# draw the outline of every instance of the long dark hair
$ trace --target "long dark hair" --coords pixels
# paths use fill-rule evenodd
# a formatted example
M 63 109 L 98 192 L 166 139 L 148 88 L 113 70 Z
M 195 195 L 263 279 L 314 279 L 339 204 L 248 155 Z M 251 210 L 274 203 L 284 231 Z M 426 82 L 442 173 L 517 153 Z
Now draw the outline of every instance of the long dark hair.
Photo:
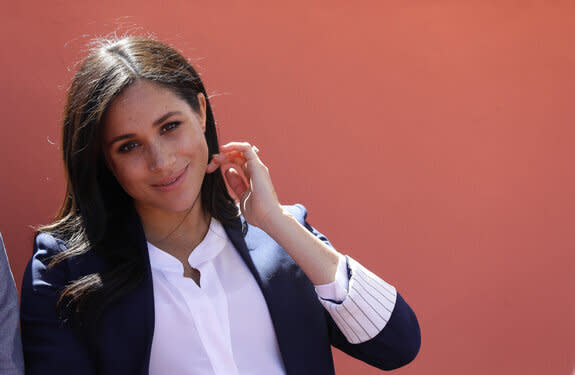
M 98 44 L 84 60 L 71 83 L 63 116 L 62 145 L 63 159 L 67 179 L 66 192 L 61 208 L 51 224 L 39 228 L 39 232 L 49 232 L 66 242 L 66 250 L 51 259 L 51 266 L 70 258 L 95 252 L 105 260 L 107 269 L 101 272 L 89 274 L 71 282 L 62 292 L 59 303 L 66 315 L 81 326 L 83 322 L 93 324 L 111 302 L 133 290 L 142 280 L 146 269 L 141 254 L 133 243 L 125 240 L 119 224 L 129 211 L 133 211 L 132 199 L 121 187 L 106 165 L 101 146 L 102 123 L 107 109 L 114 98 L 123 90 L 138 80 L 150 80 L 169 89 L 185 101 L 195 110 L 199 110 L 198 93 L 202 93 L 206 99 L 206 125 L 205 136 L 210 157 L 219 152 L 215 122 L 206 91 L 198 74 L 189 62 L 173 48 L 155 40 L 136 35 L 119 39 L 99 40 Z M 237 207 L 227 192 L 221 173 L 214 173 L 205 175 L 201 190 L 202 206 L 205 213 L 229 225 L 238 215 Z

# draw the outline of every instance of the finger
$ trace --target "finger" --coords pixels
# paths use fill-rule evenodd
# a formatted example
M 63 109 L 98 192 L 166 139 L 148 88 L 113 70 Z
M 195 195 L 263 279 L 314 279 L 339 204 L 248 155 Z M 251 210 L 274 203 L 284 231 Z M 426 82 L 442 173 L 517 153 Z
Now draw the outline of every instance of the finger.
M 220 166 L 221 165 L 217 160 L 216 158 L 212 158 L 212 159 L 208 164 L 206 168 L 206 173 L 212 173 L 217 170 Z
M 231 152 L 233 153 L 221 154 L 218 159 L 218 162 L 223 171 L 227 170 L 227 168 L 234 167 L 241 175 L 243 177 L 248 181 L 251 179 L 253 172 L 249 165 L 249 161 L 239 152 Z M 257 160 L 256 163 L 261 164 L 261 161 Z
M 213 159 L 221 165 L 229 163 L 233 163 L 239 165 L 245 164 L 247 160 L 245 157 L 242 152 L 236 151 L 231 151 L 226 152 L 223 152 L 219 154 L 214 155 Z
M 220 150 L 225 152 L 232 151 L 239 151 L 243 153 L 244 157 L 248 160 L 259 160 L 256 152 L 251 144 L 246 142 L 230 142 L 220 147 Z
M 249 190 L 249 187 L 244 179 L 234 167 L 229 167 L 224 173 L 225 178 L 230 188 L 238 199 L 241 200 L 244 196 Z
M 240 166 L 238 167 L 243 167 L 247 160 L 246 159 L 241 152 L 237 151 L 231 151 L 223 153 L 217 154 L 212 155 L 212 159 L 208 164 L 206 168 L 206 173 L 212 173 L 219 168 L 226 164 L 234 164 Z

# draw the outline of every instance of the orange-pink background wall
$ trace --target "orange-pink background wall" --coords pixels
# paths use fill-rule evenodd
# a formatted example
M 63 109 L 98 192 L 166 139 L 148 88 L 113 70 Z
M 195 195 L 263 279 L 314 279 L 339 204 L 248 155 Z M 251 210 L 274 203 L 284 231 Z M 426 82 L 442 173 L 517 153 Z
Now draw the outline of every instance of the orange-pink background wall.
M 575 366 L 575 170 L 575 4 L 571 1 L 335 1 L 327 2 L 203 1 L 4 1 L 0 6 L 1 61 L 0 224 L 18 285 L 32 249 L 32 225 L 49 222 L 63 195 L 63 176 L 59 159 L 59 122 L 67 84 L 89 38 L 115 31 L 151 32 L 181 49 L 197 63 L 211 95 L 222 141 L 247 140 L 258 145 L 283 202 L 302 202 L 309 208 L 311 223 L 327 234 L 338 249 L 352 255 L 399 288 L 419 316 L 424 341 L 418 359 L 397 374 L 571 374 Z M 338 374 L 376 374 L 375 369 L 335 352 Z

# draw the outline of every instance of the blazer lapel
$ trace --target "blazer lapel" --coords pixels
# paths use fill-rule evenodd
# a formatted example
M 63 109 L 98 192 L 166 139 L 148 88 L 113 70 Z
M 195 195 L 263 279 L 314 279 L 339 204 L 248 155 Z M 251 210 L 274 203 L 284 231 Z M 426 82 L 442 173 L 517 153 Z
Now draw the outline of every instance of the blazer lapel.
M 329 340 L 324 319 L 323 308 L 319 302 L 313 286 L 309 280 L 289 255 L 266 234 L 258 228 L 248 225 L 242 221 L 242 225 L 224 226 L 230 239 L 258 283 L 268 307 L 286 370 L 287 374 L 300 374 L 309 373 L 320 374 L 333 373 L 333 363 L 331 359 Z M 314 373 L 312 369 L 323 369 Z

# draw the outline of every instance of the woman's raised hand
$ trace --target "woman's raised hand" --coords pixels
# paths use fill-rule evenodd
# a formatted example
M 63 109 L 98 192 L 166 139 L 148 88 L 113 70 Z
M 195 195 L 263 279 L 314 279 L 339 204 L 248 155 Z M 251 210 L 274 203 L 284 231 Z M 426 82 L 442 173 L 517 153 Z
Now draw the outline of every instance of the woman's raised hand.
M 247 221 L 263 230 L 287 251 L 310 279 L 314 285 L 321 285 L 333 282 L 339 259 L 337 252 L 316 237 L 292 216 L 283 212 L 275 191 L 267 168 L 260 160 L 255 149 L 248 143 L 242 143 L 232 142 L 220 147 L 221 152 L 213 157 L 207 167 L 206 173 L 214 173 L 219 167 L 235 199 L 239 200 L 242 213 Z
M 254 225 L 266 231 L 266 226 L 269 222 L 272 215 L 283 212 L 271 180 L 268 169 L 258 157 L 256 148 L 248 143 L 242 142 L 232 142 L 220 147 L 220 153 L 213 156 L 206 169 L 206 173 L 213 173 L 219 168 L 231 191 L 233 197 L 239 201 L 242 214 L 249 224 Z

